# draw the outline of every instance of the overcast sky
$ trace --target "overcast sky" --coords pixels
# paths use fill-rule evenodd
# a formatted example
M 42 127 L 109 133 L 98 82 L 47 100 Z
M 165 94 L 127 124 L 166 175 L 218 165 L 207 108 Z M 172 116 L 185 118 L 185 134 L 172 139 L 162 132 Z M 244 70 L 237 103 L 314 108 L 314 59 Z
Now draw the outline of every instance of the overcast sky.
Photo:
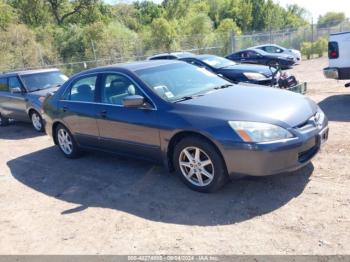
M 318 16 L 323 14 L 329 11 L 344 12 L 345 12 L 348 17 L 350 17 L 350 0 L 335 0 L 331 1 L 327 0 L 274 0 L 275 2 L 279 2 L 280 4 L 284 6 L 288 4 L 297 4 L 305 8 L 310 11 L 312 16 L 314 17 L 315 21 L 317 21 Z M 132 0 L 105 0 L 105 1 L 110 3 L 123 2 L 132 2 Z M 158 3 L 162 2 L 162 0 L 153 0 L 153 1 Z

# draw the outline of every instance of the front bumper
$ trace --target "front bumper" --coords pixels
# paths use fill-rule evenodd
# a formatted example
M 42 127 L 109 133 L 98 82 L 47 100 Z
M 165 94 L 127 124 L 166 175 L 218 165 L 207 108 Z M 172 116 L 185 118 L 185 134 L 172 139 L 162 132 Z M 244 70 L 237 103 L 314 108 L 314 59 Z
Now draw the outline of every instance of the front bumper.
M 336 67 L 328 67 L 323 69 L 323 72 L 326 78 L 341 80 L 346 80 L 350 79 L 350 67 L 334 68 Z
M 339 73 L 337 68 L 327 68 L 323 69 L 324 76 L 327 78 L 334 79 L 339 79 Z
M 237 144 L 225 145 L 223 154 L 226 162 L 228 173 L 232 177 L 238 174 L 257 176 L 265 176 L 289 172 L 299 169 L 308 164 L 311 160 L 319 151 L 323 143 L 327 141 L 329 129 L 326 122 L 326 124 L 310 133 L 302 135 L 286 142 L 257 144 L 245 144 L 247 143 Z

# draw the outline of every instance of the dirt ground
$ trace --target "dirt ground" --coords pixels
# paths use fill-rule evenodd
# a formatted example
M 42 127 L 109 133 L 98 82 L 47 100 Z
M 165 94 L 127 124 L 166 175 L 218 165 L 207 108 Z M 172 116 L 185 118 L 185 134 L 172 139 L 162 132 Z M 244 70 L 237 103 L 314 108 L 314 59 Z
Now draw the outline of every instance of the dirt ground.
M 0 130 L 0 254 L 350 254 L 350 90 L 343 87 L 344 83 L 325 79 L 322 74 L 322 68 L 326 66 L 326 58 L 304 62 L 292 70 L 299 79 L 310 82 L 308 96 L 317 101 L 330 119 L 330 134 L 329 141 L 313 161 L 303 169 L 294 173 L 262 178 L 247 177 L 235 180 L 215 194 L 199 194 L 188 189 L 174 176 L 167 173 L 163 167 L 143 162 L 96 153 L 88 153 L 78 160 L 68 160 L 62 156 L 49 137 L 37 134 L 28 124 L 14 124 Z

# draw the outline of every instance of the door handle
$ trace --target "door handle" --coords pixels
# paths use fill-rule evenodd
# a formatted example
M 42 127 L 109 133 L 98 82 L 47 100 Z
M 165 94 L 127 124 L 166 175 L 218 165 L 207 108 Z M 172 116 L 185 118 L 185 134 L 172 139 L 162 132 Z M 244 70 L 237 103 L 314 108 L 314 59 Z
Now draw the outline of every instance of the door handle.
M 106 118 L 107 114 L 107 112 L 108 111 L 104 110 L 100 112 L 100 116 L 103 118 Z
M 68 107 L 64 106 L 63 106 L 62 110 L 64 111 L 62 112 L 66 112 L 68 109 Z

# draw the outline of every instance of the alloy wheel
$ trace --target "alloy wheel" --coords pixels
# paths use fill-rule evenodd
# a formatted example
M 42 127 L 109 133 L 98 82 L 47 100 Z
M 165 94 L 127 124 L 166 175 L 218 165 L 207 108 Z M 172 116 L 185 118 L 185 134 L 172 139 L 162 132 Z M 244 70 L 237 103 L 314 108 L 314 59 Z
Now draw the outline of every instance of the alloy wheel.
M 41 118 L 35 111 L 34 114 L 33 112 L 31 116 L 32 122 L 32 123 L 34 127 L 37 131 L 41 131 L 42 129 L 42 123 Z
M 57 135 L 58 142 L 60 147 L 65 154 L 67 155 L 71 155 L 73 151 L 73 143 L 69 133 L 64 129 L 59 129 Z
M 179 156 L 179 165 L 182 173 L 185 178 L 191 183 L 196 186 L 203 187 L 209 185 L 213 181 L 214 177 L 214 166 L 212 161 L 208 155 L 201 149 L 197 147 L 185 147 L 181 152 Z

